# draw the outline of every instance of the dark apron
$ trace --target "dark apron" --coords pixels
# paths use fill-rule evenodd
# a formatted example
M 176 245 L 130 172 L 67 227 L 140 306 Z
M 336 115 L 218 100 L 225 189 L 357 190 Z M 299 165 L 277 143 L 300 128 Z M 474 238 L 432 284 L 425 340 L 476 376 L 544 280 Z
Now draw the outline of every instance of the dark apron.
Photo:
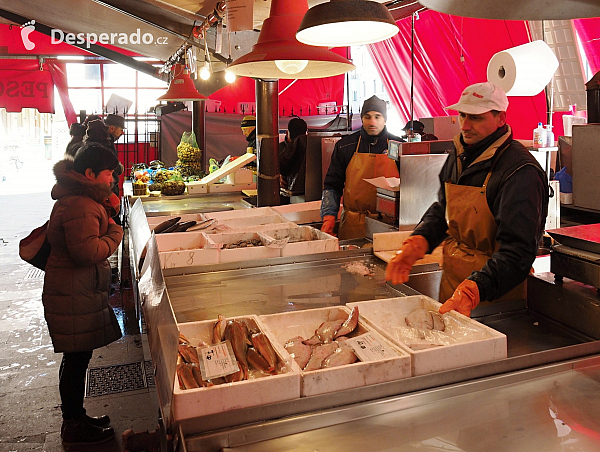
M 491 257 L 499 248 L 499 244 L 496 240 L 497 226 L 493 215 L 488 206 L 486 195 L 487 186 L 496 162 L 505 149 L 500 149 L 482 187 L 476 187 L 453 184 L 450 180 L 445 183 L 446 205 L 446 216 L 449 237 L 443 242 L 443 271 L 440 286 L 439 302 L 443 303 L 451 297 L 458 285 L 475 271 L 480 271 Z M 499 299 L 493 301 L 504 301 L 520 299 L 525 299 L 526 295 L 525 281 Z M 461 167 L 459 162 L 459 176 Z
M 343 240 L 358 238 L 364 238 L 366 234 L 365 216 L 376 217 L 376 187 L 363 180 L 379 177 L 399 177 L 396 161 L 388 158 L 387 154 L 358 153 L 361 137 L 359 137 L 356 149 L 346 169 L 345 178 L 345 187 L 343 193 L 343 206 L 338 233 L 338 239 Z

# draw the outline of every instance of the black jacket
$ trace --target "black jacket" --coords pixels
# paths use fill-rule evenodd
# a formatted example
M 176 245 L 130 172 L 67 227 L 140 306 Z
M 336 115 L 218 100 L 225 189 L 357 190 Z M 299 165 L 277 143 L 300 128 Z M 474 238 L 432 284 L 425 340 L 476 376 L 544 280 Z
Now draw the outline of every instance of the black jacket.
M 304 194 L 305 190 L 306 158 L 307 134 L 296 136 L 291 142 L 285 142 L 281 143 L 279 152 L 280 172 L 287 185 L 287 189 L 295 194 Z
M 405 141 L 403 139 L 388 132 L 386 127 L 379 135 L 374 137 L 367 134 L 362 126 L 361 129 L 349 135 L 345 136 L 336 143 L 331 158 L 331 162 L 326 176 L 324 182 L 324 187 L 321 210 L 321 216 L 330 215 L 337 216 L 340 203 L 340 199 L 343 193 L 345 183 L 346 169 L 355 152 L 360 137 L 359 153 L 366 153 L 381 154 L 388 149 L 387 140 Z
M 512 132 L 509 127 L 501 128 L 486 141 L 487 146 L 480 150 L 479 154 L 488 154 L 485 159 L 477 163 L 469 164 L 477 156 L 470 156 L 460 177 L 457 177 L 457 148 L 459 156 L 465 148 L 459 134 L 454 140 L 455 148 L 449 155 L 439 175 L 441 186 L 438 199 L 424 214 L 413 235 L 422 235 L 429 241 L 429 253 L 447 237 L 447 225 L 445 215 L 446 204 L 444 183 L 448 180 L 460 185 L 481 187 L 496 155 L 493 148 L 488 145 L 500 142 L 498 149 L 508 145 L 494 168 L 487 187 L 487 202 L 498 226 L 496 239 L 500 246 L 499 250 L 491 257 L 481 271 L 473 273 L 469 278 L 477 283 L 481 301 L 498 299 L 525 280 L 535 259 L 539 243 L 544 230 L 548 206 L 549 192 L 546 174 L 535 159 L 522 144 L 512 139 Z

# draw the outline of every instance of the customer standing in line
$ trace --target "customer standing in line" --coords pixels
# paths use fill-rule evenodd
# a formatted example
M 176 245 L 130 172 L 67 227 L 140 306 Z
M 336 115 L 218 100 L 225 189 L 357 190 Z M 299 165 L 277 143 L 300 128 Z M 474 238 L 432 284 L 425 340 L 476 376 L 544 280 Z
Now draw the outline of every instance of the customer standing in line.
M 113 171 L 119 166 L 118 158 L 107 148 L 96 142 L 90 142 L 83 145 L 75 156 L 74 161 L 61 160 L 53 167 L 57 182 L 52 191 L 52 198 L 56 200 L 50 218 L 47 233 L 48 240 L 51 246 L 51 253 L 46 265 L 42 298 L 45 316 L 55 352 L 63 354 L 59 372 L 59 388 L 63 421 L 61 436 L 64 445 L 94 444 L 109 440 L 115 435 L 108 416 L 90 417 L 83 406 L 86 373 L 94 349 L 107 345 L 121 337 L 121 330 L 115 315 L 108 303 L 111 279 L 111 271 L 108 259 L 117 248 L 123 237 L 123 230 L 111 218 L 118 207 L 108 201 L 112 194 Z

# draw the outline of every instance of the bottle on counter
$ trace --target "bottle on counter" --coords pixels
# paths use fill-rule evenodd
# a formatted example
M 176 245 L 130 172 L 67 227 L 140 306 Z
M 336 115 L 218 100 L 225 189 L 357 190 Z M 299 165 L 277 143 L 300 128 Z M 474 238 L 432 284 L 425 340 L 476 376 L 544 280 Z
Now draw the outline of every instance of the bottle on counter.
M 533 147 L 536 148 L 541 148 L 545 146 L 545 133 L 546 131 L 543 126 L 541 122 L 539 122 L 537 127 L 533 132 Z
M 546 128 L 545 133 L 545 147 L 554 147 L 555 145 L 554 134 L 552 131 L 552 125 L 546 125 L 545 128 Z

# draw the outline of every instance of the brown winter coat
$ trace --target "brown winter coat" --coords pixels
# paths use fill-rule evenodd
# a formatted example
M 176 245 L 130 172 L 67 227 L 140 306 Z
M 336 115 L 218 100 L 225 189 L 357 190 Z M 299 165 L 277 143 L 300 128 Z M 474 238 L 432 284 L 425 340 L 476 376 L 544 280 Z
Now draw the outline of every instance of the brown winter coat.
M 95 184 L 73 169 L 73 161 L 61 160 L 53 167 L 57 182 L 52 191 L 52 198 L 56 200 L 50 218 L 47 235 L 51 246 L 51 253 L 47 263 L 42 298 L 47 323 L 55 352 L 70 352 L 89 351 L 106 345 L 120 338 L 121 331 L 115 315 L 108 303 L 111 278 L 110 266 L 107 259 L 113 254 L 123 237 L 123 228 L 109 222 L 109 217 L 103 204 L 111 193 L 111 188 Z

